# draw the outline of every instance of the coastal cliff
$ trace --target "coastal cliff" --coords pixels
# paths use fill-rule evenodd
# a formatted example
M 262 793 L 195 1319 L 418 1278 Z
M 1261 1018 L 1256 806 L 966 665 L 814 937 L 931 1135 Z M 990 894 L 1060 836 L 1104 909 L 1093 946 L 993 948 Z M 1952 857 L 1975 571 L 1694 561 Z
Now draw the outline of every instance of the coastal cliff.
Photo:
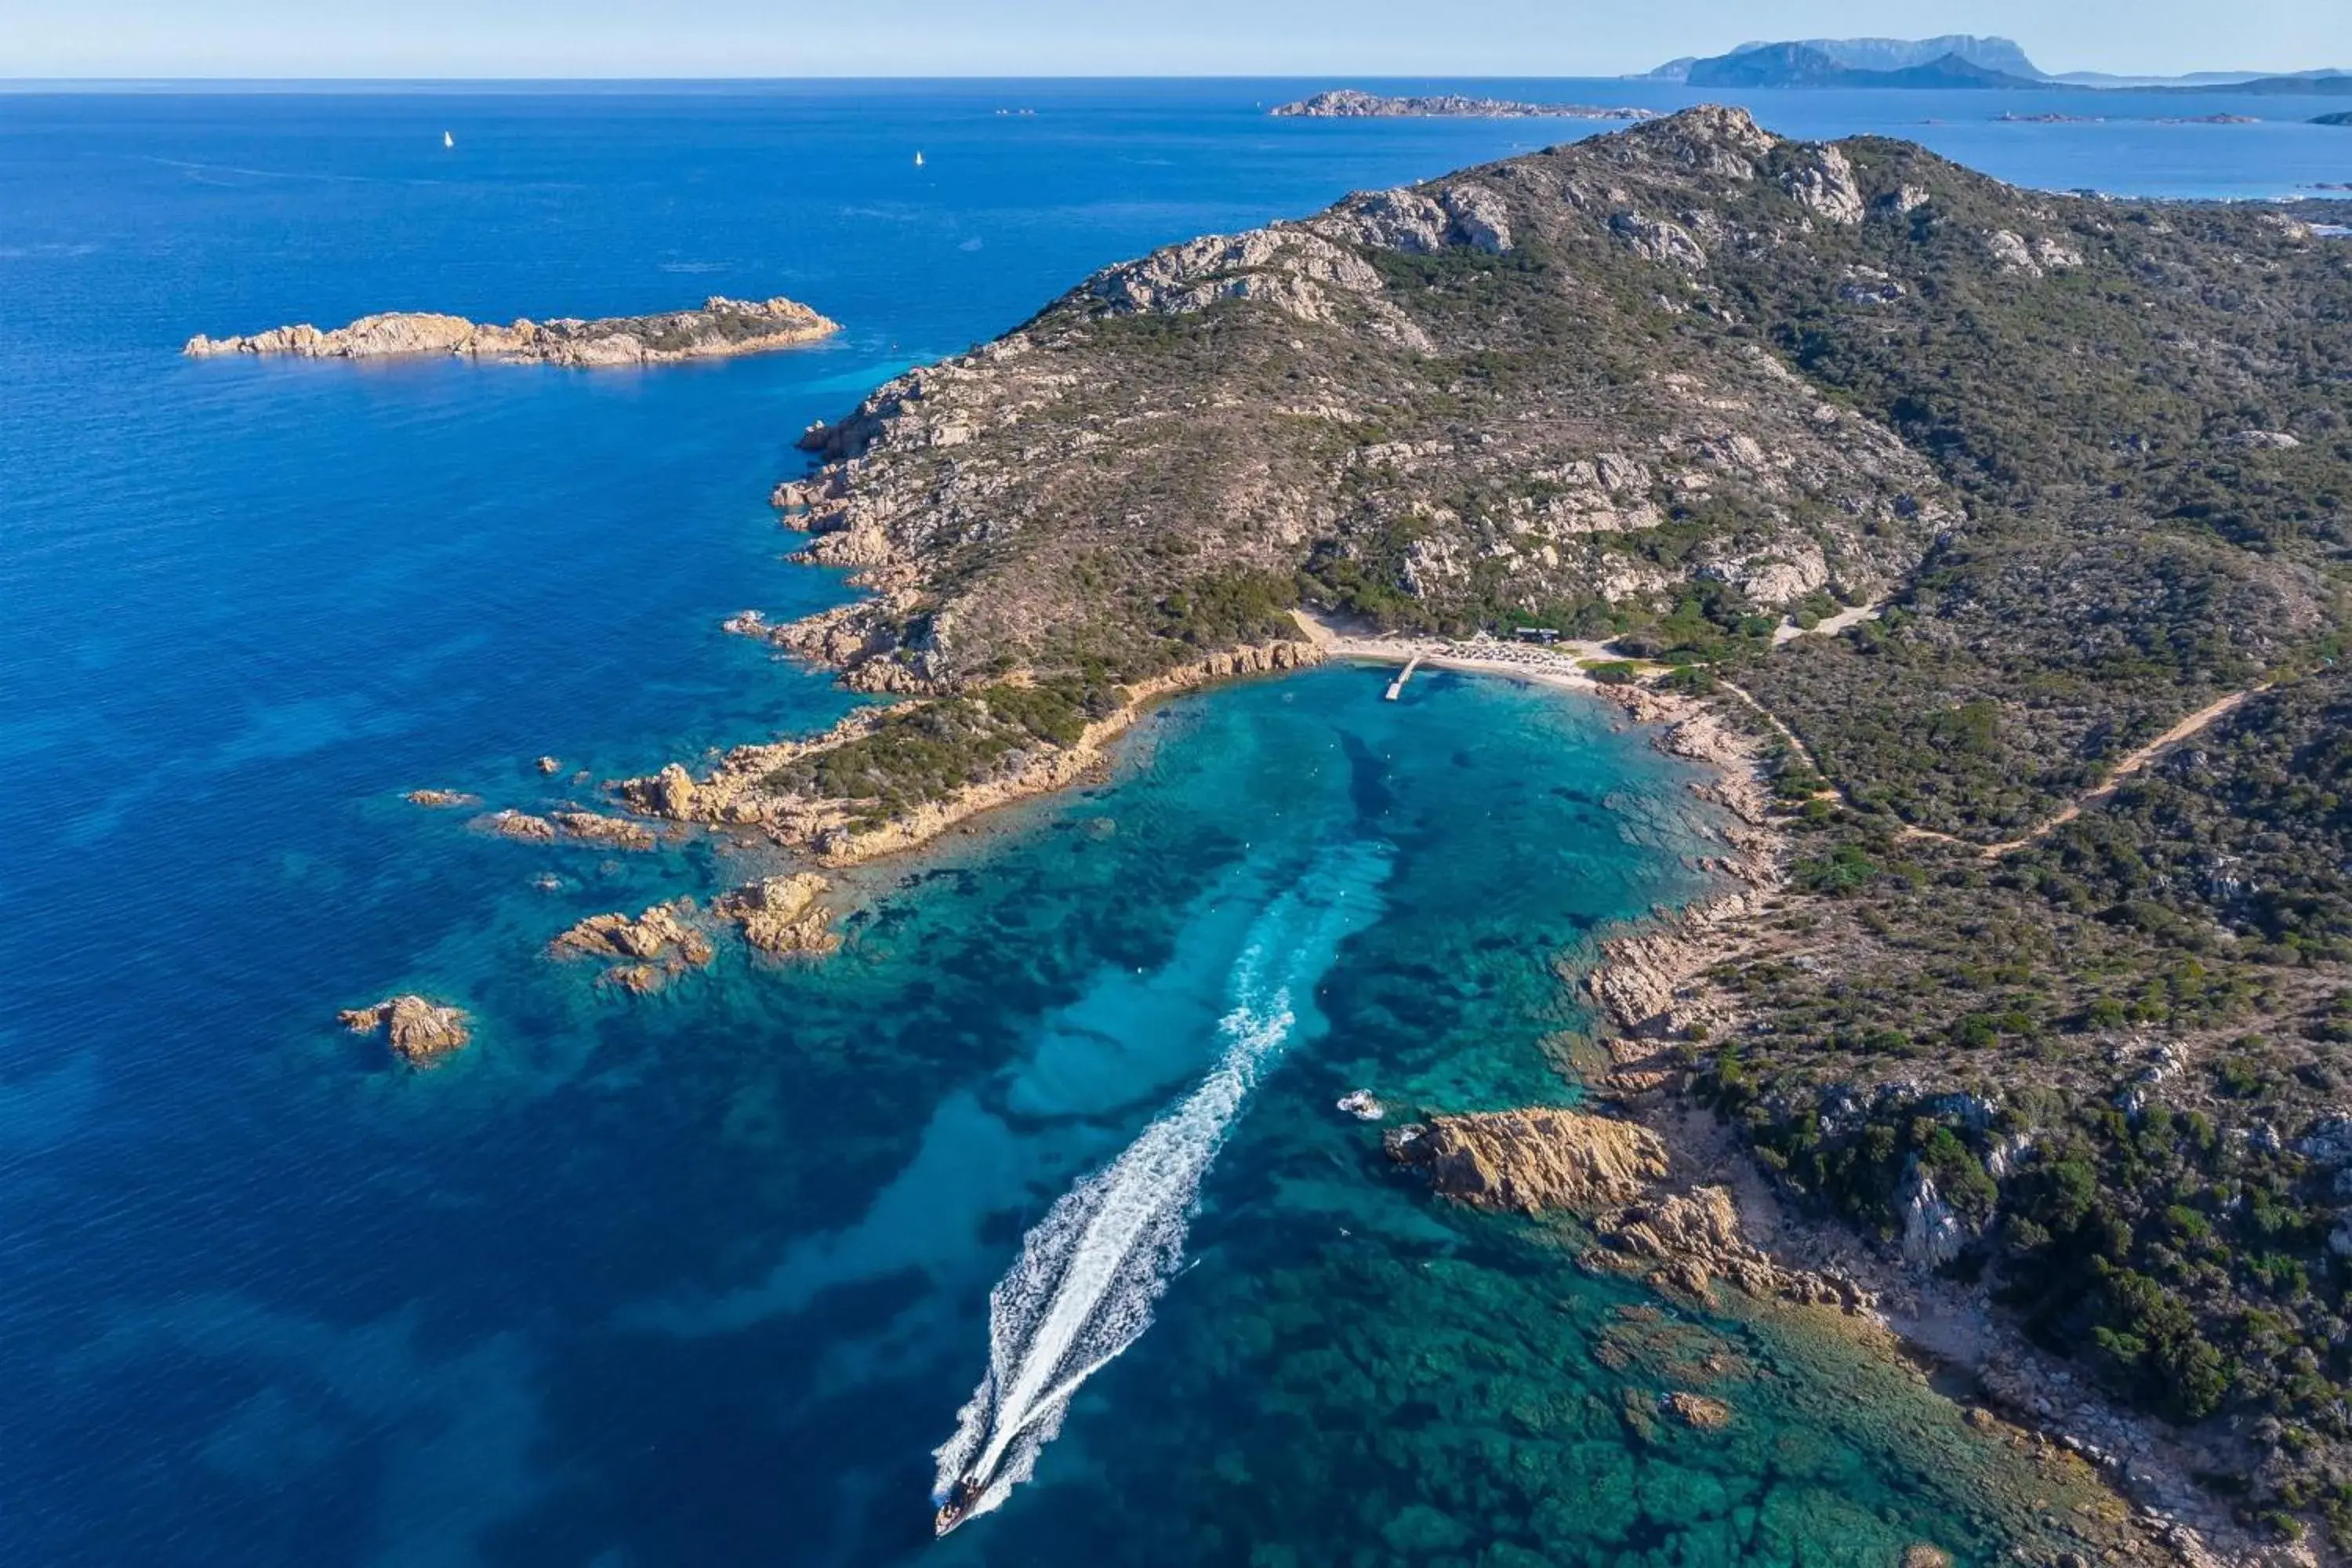
M 588 321 L 564 318 L 538 322 L 523 318 L 504 326 L 439 313 L 394 312 L 368 315 L 341 328 L 324 331 L 306 323 L 279 327 L 257 334 L 215 339 L 200 334 L 189 340 L 182 353 L 192 359 L 239 354 L 352 359 L 436 354 L 496 361 L 541 363 L 586 368 L 646 364 L 766 352 L 816 342 L 839 331 L 838 323 L 788 298 L 747 301 L 714 296 L 697 310 Z

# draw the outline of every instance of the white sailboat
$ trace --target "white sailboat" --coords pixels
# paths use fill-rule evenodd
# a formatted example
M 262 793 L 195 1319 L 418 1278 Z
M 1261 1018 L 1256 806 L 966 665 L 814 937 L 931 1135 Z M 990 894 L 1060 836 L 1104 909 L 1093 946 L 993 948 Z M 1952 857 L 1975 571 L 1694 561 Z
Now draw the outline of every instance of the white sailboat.
M 919 168 L 924 166 L 924 158 L 922 153 L 919 149 L 914 155 L 914 166 Z
M 455 144 L 452 133 L 445 130 L 443 140 L 443 145 L 445 149 L 453 149 Z

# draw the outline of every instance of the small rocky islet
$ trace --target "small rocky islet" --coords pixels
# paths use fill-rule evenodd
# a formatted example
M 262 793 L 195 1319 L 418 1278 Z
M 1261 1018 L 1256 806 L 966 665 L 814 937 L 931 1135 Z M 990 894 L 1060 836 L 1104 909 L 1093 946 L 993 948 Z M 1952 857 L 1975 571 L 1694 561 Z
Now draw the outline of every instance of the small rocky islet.
M 436 1003 L 418 994 L 402 994 L 364 1007 L 345 1010 L 339 1015 L 339 1022 L 353 1033 L 383 1039 L 395 1057 L 413 1067 L 432 1067 L 466 1047 L 471 1039 L 471 1020 L 464 1011 L 453 1005 Z
M 506 326 L 431 312 L 386 312 L 364 316 L 343 327 L 325 331 L 303 322 L 249 335 L 215 338 L 200 334 L 185 342 L 184 355 L 197 359 L 240 355 L 356 359 L 434 355 L 511 363 L 538 363 L 581 368 L 645 365 L 767 352 L 813 343 L 838 332 L 839 324 L 790 298 L 744 301 L 714 295 L 697 309 L 620 318 L 519 320 Z

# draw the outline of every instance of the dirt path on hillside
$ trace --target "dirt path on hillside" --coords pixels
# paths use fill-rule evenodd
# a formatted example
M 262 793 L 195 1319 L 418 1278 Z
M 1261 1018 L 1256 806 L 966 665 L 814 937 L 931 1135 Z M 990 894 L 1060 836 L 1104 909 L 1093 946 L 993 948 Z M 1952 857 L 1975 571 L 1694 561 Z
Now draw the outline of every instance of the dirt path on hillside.
M 2168 751 L 2196 735 L 2272 686 L 2266 682 L 2224 697 L 2189 715 L 2155 738 L 2120 758 L 2100 784 L 2082 793 L 2018 837 L 1988 845 L 1944 832 L 1906 824 L 1899 829 L 1899 837 L 1937 842 L 1976 850 L 1984 860 L 1999 859 L 2027 847 L 2108 798 L 2130 777 L 2141 772 Z M 1814 773 L 1827 781 L 1829 776 L 1792 729 L 1748 692 L 1727 680 L 1718 683 L 1763 717 Z M 1841 787 L 1831 782 L 1816 795 L 1833 797 L 1852 808 L 1853 803 Z
M 2102 784 L 2080 795 L 2018 838 L 1982 847 L 1981 853 L 1986 859 L 2000 858 L 2027 847 L 2112 796 L 2126 780 L 2142 771 L 2163 753 L 2202 731 L 2271 686 L 2265 683 L 2226 696 L 2188 716 L 2154 739 L 2128 753 L 2117 763 Z

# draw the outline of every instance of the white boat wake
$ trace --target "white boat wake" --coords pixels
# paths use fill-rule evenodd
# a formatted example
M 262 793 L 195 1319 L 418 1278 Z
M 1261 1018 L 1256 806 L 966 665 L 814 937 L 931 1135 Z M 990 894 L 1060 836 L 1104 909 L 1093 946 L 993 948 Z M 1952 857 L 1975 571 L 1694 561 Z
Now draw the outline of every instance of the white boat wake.
M 1055 1435 L 1072 1395 L 1088 1376 L 1136 1342 L 1150 1322 L 1152 1305 L 1176 1270 L 1198 1185 L 1259 1075 L 1290 1041 L 1296 1028 L 1293 997 L 1314 984 L 1345 935 L 1374 916 L 1390 858 L 1384 847 L 1358 843 L 1328 853 L 1255 921 L 1228 983 L 1231 1009 L 1217 1025 L 1223 1053 L 1192 1094 L 1155 1120 L 1116 1160 L 1067 1192 L 1024 1237 L 1019 1260 L 991 1293 L 990 1365 L 947 1441 L 935 1452 L 938 1533 L 995 1508 L 1032 1472 L 1040 1448 Z

